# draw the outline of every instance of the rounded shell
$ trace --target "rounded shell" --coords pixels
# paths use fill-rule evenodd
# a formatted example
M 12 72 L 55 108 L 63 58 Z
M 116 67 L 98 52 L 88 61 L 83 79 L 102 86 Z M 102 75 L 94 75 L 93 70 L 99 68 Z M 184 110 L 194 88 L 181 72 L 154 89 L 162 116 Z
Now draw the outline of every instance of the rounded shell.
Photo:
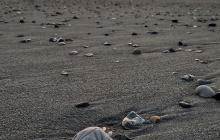
M 79 132 L 74 136 L 72 140 L 112 140 L 112 138 L 105 132 L 104 132 L 102 128 L 98 127 L 90 127 L 86 128 L 83 130 Z
M 216 94 L 215 93 L 210 87 L 205 85 L 202 85 L 196 88 L 196 93 L 203 97 L 212 97 Z

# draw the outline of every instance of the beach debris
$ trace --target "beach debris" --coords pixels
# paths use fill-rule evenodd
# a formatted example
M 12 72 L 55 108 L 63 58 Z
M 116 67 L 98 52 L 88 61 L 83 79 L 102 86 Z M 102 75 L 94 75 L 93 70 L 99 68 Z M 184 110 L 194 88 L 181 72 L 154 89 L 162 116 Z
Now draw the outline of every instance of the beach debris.
M 172 74 L 177 74 L 177 72 L 172 72 Z
M 62 71 L 61 74 L 62 75 L 68 76 L 70 74 L 68 72 L 64 71 Z
M 80 17 L 74 16 L 73 19 L 78 19 Z
M 145 26 L 145 28 L 149 26 L 145 25 L 144 28 Z
M 153 32 L 149 32 L 147 33 L 153 34 L 157 34 L 159 33 L 154 31 Z
M 179 105 L 184 108 L 188 108 L 191 107 L 191 104 L 188 103 L 184 101 L 180 101 L 182 102 L 179 102 Z
M 180 40 L 178 43 L 179 46 L 183 46 L 183 44 Z
M 50 38 L 49 41 L 52 42 L 56 42 L 57 40 L 57 38 Z
M 105 36 L 109 36 L 109 34 L 104 34 Z
M 198 79 L 196 83 L 199 85 L 205 85 L 206 84 L 205 80 L 201 79 Z
M 220 92 L 216 93 L 213 97 L 215 99 L 220 100 Z
M 137 33 L 133 32 L 132 35 L 137 35 Z
M 85 48 L 89 48 L 89 46 L 87 45 L 82 46 Z
M 59 26 L 58 25 L 54 25 L 55 28 L 59 28 Z
M 27 43 L 31 41 L 31 39 L 25 39 L 19 42 L 23 43 Z
M 133 54 L 141 54 L 142 53 L 141 50 L 137 49 L 134 49 Z
M 196 94 L 198 94 L 203 97 L 208 97 L 206 98 L 212 97 L 216 94 L 215 93 L 213 90 L 213 88 L 212 90 L 209 86 L 203 85 L 202 85 L 196 88 Z
M 133 43 L 129 43 L 126 45 L 130 46 L 133 46 Z
M 207 26 L 211 27 L 215 27 L 217 25 L 214 23 L 212 23 Z
M 94 55 L 91 53 L 86 53 L 85 56 L 90 57 Z
M 69 55 L 77 55 L 78 53 L 78 51 L 71 51 L 70 50 Z
M 172 48 L 171 48 L 167 51 L 171 52 L 175 52 L 176 51 Z
M 25 22 L 22 18 L 20 21 L 20 23 L 24 23 Z
M 112 131 L 107 132 L 109 133 L 104 132 L 106 131 L 106 128 L 105 127 L 101 128 L 99 127 L 89 127 L 87 128 L 86 128 L 79 132 L 74 136 L 72 140 L 114 140 L 111 138 L 112 132 Z
M 172 20 L 173 23 L 178 23 L 178 20 Z
M 103 26 L 99 25 L 98 24 L 97 28 L 103 28 Z
M 75 105 L 75 107 L 80 108 L 84 108 L 89 106 L 89 103 L 85 102 L 86 103 L 82 103 Z
M 64 39 L 61 37 L 60 36 L 57 40 L 57 42 L 64 42 Z
M 65 45 L 65 42 L 60 42 L 57 44 L 61 45 Z
M 139 47 L 139 45 L 138 44 L 134 44 L 131 46 L 135 47 Z
M 158 20 L 164 20 L 164 18 L 160 17 L 159 16 Z
M 122 123 L 122 127 L 127 130 L 132 129 L 134 129 L 141 125 L 145 120 L 146 119 L 143 119 L 137 114 L 133 111 L 132 111 L 123 119 Z
M 196 53 L 202 53 L 204 51 L 200 50 L 195 50 Z
M 186 81 L 190 81 L 194 80 L 194 76 L 192 75 L 184 75 L 181 79 Z
M 158 123 L 160 121 L 160 117 L 158 116 L 151 116 L 150 119 L 153 123 Z
M 200 60 L 200 63 L 204 64 L 208 64 L 208 62 Z
M 105 42 L 104 45 L 109 46 L 111 45 L 111 43 Z

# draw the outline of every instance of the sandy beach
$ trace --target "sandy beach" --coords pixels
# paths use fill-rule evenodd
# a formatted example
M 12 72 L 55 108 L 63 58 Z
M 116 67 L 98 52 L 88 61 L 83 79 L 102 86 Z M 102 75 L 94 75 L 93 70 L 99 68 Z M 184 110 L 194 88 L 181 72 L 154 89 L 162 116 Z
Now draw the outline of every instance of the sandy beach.
M 93 126 L 104 127 L 113 132 L 112 139 L 117 140 L 200 140 L 220 140 L 220 101 L 213 98 L 204 98 L 194 93 L 198 86 L 197 79 L 204 79 L 206 85 L 213 89 L 216 94 L 220 92 L 220 1 L 216 0 L 188 1 L 179 0 L 153 1 L 129 1 L 125 2 L 121 1 L 104 2 L 100 0 L 82 1 L 73 1 L 67 0 L 55 2 L 45 1 L 6 0 L 0 3 L 0 100 L 0 140 L 71 140 L 77 133 L 85 128 Z M 126 130 L 122 128 L 122 121 L 132 110 L 146 120 L 138 129 Z M 61 45 L 57 41 L 52 43 L 49 39 L 62 37 L 66 45 Z M 158 116 L 162 119 L 157 123 L 150 122 L 150 116 Z M 184 75 L 194 75 L 194 80 L 189 81 L 181 79 Z M 180 100 L 190 104 L 191 108 L 184 108 L 179 105 Z M 89 106 L 79 108 L 75 106 L 81 103 L 88 103 Z M 139 49 L 142 54 L 133 54 L 134 49 Z M 69 51 L 78 51 L 77 55 L 70 55 Z M 91 58 L 84 55 L 88 53 L 92 53 Z M 61 75 L 64 70 L 69 75 Z M 110 43 L 105 46 L 105 42 Z

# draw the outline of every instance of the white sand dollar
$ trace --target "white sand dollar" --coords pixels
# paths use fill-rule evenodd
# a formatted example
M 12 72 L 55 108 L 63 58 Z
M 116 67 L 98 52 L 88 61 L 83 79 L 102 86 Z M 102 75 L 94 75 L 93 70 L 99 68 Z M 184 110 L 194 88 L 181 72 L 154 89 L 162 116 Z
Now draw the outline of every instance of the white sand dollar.
M 108 135 L 110 134 L 111 136 L 112 132 L 111 131 L 108 133 L 105 132 L 106 128 L 104 127 L 105 128 L 95 127 L 89 127 L 85 129 L 84 129 L 76 134 L 73 138 L 72 140 L 114 140 Z
M 215 93 L 210 87 L 205 85 L 202 85 L 196 88 L 196 94 L 198 94 L 203 97 L 208 97 L 206 98 L 211 97 L 212 97 L 216 94 Z

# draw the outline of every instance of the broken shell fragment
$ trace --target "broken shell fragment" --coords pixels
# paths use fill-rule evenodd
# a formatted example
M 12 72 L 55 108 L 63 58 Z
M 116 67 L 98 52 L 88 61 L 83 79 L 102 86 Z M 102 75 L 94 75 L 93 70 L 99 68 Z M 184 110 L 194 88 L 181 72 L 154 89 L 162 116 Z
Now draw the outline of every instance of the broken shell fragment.
M 198 94 L 203 97 L 208 97 L 206 98 L 212 97 L 216 94 L 215 93 L 213 90 L 213 88 L 212 90 L 209 86 L 203 85 L 202 85 L 196 88 L 196 94 Z
M 192 106 L 190 104 L 183 101 L 182 101 L 178 103 L 180 104 L 179 105 L 184 108 L 188 108 Z
M 70 50 L 69 55 L 74 55 L 78 54 L 78 51 L 71 51 Z
M 68 76 L 70 74 L 68 72 L 62 71 L 61 74 L 62 75 Z
M 111 43 L 105 42 L 104 45 L 109 46 L 111 45 Z
M 94 55 L 92 53 L 88 53 L 84 55 L 88 57 L 90 57 Z
M 192 75 L 184 75 L 181 79 L 183 80 L 190 81 L 194 80 L 194 76 Z
M 127 130 L 132 129 L 134 129 L 141 125 L 145 120 L 143 119 L 137 114 L 133 111 L 132 111 L 123 119 L 122 123 L 122 127 Z
M 156 123 L 160 121 L 160 117 L 158 116 L 154 116 L 150 117 L 150 120 L 154 123 Z
M 130 46 L 133 46 L 133 43 L 129 43 L 126 45 Z
M 140 47 L 136 44 L 133 44 L 133 47 Z
M 57 38 L 52 38 L 48 41 L 52 42 L 56 42 L 57 40 Z
M 109 134 L 113 134 L 112 133 L 111 131 L 107 133 L 103 130 L 106 130 L 106 128 L 94 127 L 89 127 L 85 129 L 84 129 L 76 134 L 73 138 L 72 140 L 113 140 L 110 136 Z
M 57 44 L 61 45 L 65 45 L 65 42 L 60 42 Z

